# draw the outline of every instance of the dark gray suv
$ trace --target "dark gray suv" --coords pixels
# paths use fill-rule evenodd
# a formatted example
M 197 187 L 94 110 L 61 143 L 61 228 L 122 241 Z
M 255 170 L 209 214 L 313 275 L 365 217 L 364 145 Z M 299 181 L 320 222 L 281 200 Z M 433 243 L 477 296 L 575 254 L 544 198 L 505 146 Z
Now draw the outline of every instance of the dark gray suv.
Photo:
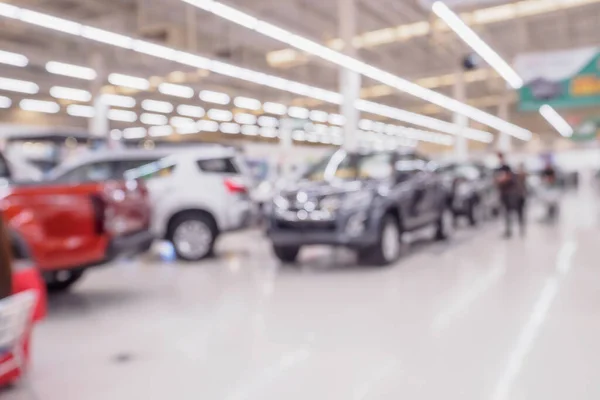
M 430 226 L 435 226 L 436 239 L 444 239 L 447 233 L 448 223 L 446 212 L 447 193 L 437 173 L 432 170 L 433 163 L 413 153 L 409 154 L 394 152 L 349 153 L 340 149 L 313 166 L 297 181 L 276 195 L 268 212 L 268 235 L 272 242 L 276 257 L 285 262 L 294 262 L 302 246 L 322 244 L 348 247 L 358 251 L 359 259 L 362 263 L 377 265 L 389 264 L 399 258 L 401 251 L 401 241 L 403 233 Z

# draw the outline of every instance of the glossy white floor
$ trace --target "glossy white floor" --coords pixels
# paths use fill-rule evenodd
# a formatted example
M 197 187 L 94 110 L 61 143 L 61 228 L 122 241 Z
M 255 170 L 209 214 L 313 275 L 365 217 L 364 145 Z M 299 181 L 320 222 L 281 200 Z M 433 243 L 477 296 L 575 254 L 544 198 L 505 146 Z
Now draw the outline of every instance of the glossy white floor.
M 382 269 L 355 267 L 349 254 L 316 248 L 303 252 L 301 268 L 280 267 L 270 254 L 268 245 L 258 233 L 237 234 L 220 243 L 220 259 L 191 265 L 171 264 L 140 260 L 90 272 L 83 283 L 69 294 L 52 298 L 49 317 L 36 331 L 33 382 L 41 400 L 106 400 L 145 399 L 267 400 L 450 399 L 473 400 L 491 399 L 596 400 L 600 398 L 600 283 L 598 279 L 600 214 L 590 194 L 565 197 L 560 224 L 550 226 L 539 223 L 533 214 L 526 239 L 500 240 L 500 226 L 492 223 L 476 230 L 461 230 L 449 244 L 418 243 L 397 265 Z M 17 389 L 0 394 L 6 400 L 26 399 Z

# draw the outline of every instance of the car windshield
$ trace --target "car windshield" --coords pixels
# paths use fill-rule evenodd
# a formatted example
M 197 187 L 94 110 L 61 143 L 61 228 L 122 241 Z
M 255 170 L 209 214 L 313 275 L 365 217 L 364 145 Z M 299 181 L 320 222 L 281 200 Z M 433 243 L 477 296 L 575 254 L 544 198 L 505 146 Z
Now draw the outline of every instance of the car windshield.
M 359 154 L 351 153 L 349 154 L 342 150 L 340 150 L 323 159 L 312 167 L 303 175 L 303 179 L 311 181 L 350 180 L 361 179 L 386 179 L 390 177 L 392 173 L 392 153 Z

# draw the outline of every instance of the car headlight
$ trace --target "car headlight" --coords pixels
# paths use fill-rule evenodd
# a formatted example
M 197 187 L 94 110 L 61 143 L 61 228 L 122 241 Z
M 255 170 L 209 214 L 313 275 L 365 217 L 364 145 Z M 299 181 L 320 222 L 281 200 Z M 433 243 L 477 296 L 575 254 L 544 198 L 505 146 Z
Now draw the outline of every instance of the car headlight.
M 289 202 L 287 199 L 280 195 L 278 195 L 274 197 L 273 202 L 274 206 L 279 209 L 287 210 L 289 207 Z
M 343 204 L 343 209 L 359 209 L 368 208 L 371 204 L 374 198 L 372 191 L 361 191 L 354 193 L 348 194 L 345 198 Z

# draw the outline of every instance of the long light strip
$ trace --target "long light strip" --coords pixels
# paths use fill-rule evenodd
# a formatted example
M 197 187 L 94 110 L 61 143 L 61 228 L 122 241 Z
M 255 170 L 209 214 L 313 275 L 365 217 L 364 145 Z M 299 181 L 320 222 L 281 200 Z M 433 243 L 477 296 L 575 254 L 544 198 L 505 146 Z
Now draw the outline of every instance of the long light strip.
M 512 135 L 523 140 L 530 140 L 531 132 L 492 115 L 439 93 L 423 87 L 383 70 L 346 55 L 313 41 L 261 20 L 248 14 L 214 0 L 181 0 L 183 1 L 259 33 L 323 59 L 339 66 L 350 70 L 395 88 L 401 91 L 454 112 L 465 115 L 471 119 Z
M 441 1 L 436 1 L 432 6 L 432 10 L 462 39 L 509 83 L 514 89 L 520 89 L 523 85 L 523 80 L 513 68 L 507 63 L 465 23 L 448 7 Z M 541 107 L 539 111 L 544 118 L 563 136 L 570 137 L 573 133 L 573 128 L 550 106 L 546 104 Z
M 92 96 L 90 92 L 86 90 L 64 87 L 58 86 L 54 86 L 50 88 L 50 95 L 55 98 L 63 99 L 67 100 L 83 102 L 87 102 L 91 100 Z
M 0 96 L 0 108 L 7 108 L 11 107 L 12 103 L 12 100 L 9 98 L 4 96 Z
M 54 114 L 60 112 L 60 107 L 58 103 L 50 101 L 46 101 L 33 99 L 22 99 L 19 104 L 20 108 L 27 111 L 31 111 L 38 112 Z
M 432 6 L 432 11 L 440 18 L 466 43 L 503 77 L 513 89 L 520 89 L 523 85 L 523 80 L 511 66 L 496 52 L 486 43 L 457 15 L 445 4 L 440 1 L 436 1 Z
M 342 95 L 328 90 L 299 83 L 275 76 L 217 61 L 186 52 L 179 52 L 175 62 L 184 65 L 202 69 L 208 69 L 212 72 L 257 84 L 323 101 L 329 103 L 339 105 L 342 101 Z M 451 134 L 456 134 L 461 130 L 456 125 L 404 110 L 372 102 L 363 101 L 359 109 L 365 112 L 432 129 Z M 116 47 L 127 48 L 133 48 L 133 45 L 137 40 L 130 37 L 83 25 L 81 37 Z M 0 2 L 0 16 L 20 20 L 19 16 L 22 8 Z M 487 142 L 492 142 L 492 135 L 488 132 L 471 129 L 483 139 L 473 139 Z M 112 40 L 115 35 L 120 39 L 118 43 Z M 86 31 L 94 31 L 94 35 L 86 35 Z M 150 55 L 161 58 L 156 53 Z M 48 29 L 54 29 L 51 25 Z M 278 114 L 282 109 L 278 109 Z
M 69 64 L 55 61 L 51 61 L 46 64 L 46 70 L 51 73 L 86 80 L 94 80 L 97 75 L 96 71 L 91 68 Z
M 555 109 L 550 106 L 546 104 L 540 107 L 539 112 L 562 136 L 567 137 L 571 137 L 575 131 L 573 129 L 567 122 Z

